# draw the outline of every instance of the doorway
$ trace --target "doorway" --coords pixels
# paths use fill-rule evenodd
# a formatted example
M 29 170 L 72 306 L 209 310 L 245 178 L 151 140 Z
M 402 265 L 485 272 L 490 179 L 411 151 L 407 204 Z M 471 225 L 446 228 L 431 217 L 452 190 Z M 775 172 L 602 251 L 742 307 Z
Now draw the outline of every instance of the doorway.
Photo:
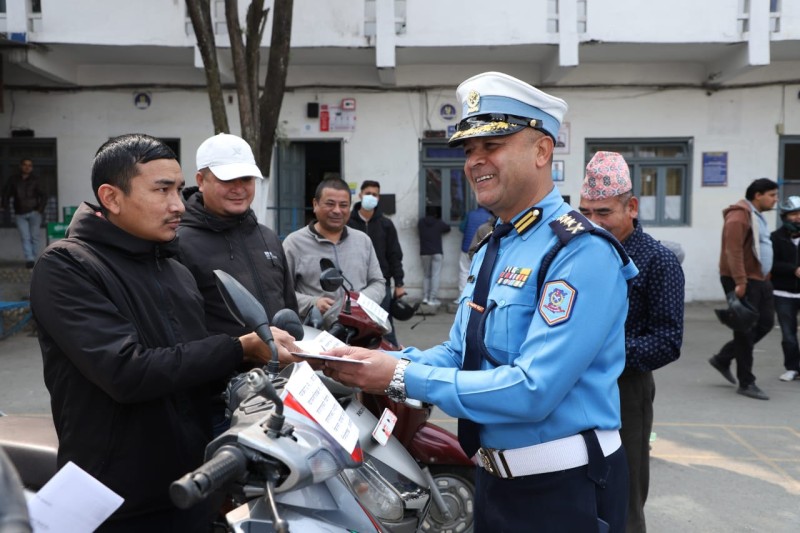
M 783 136 L 780 138 L 778 182 L 782 185 L 781 198 L 785 198 L 792 195 L 800 195 L 800 136 Z
M 277 232 L 282 239 L 293 231 L 307 224 L 313 219 L 312 202 L 317 185 L 324 179 L 331 177 L 342 177 L 342 144 L 340 140 L 332 141 L 292 141 L 278 143 L 277 158 L 278 176 L 276 209 L 278 209 Z

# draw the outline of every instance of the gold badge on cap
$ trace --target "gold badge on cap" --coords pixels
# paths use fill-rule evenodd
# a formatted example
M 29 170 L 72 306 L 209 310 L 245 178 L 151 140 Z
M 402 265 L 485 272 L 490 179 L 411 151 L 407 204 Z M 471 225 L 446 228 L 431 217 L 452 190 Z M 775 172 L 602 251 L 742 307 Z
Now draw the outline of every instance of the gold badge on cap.
M 475 90 L 471 90 L 468 95 L 466 101 L 468 106 L 467 111 L 469 113 L 474 113 L 478 111 L 480 107 L 480 94 Z

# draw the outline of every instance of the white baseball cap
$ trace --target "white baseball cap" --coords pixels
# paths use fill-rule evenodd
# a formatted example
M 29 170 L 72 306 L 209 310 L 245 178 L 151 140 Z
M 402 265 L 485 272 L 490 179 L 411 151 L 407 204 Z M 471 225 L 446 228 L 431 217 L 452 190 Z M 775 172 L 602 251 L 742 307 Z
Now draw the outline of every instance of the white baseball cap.
M 228 181 L 247 176 L 263 178 L 262 173 L 255 163 L 255 159 L 250 145 L 243 139 L 235 135 L 221 133 L 205 140 L 198 149 L 196 155 L 196 161 L 197 169 L 209 168 L 217 178 L 223 181 Z

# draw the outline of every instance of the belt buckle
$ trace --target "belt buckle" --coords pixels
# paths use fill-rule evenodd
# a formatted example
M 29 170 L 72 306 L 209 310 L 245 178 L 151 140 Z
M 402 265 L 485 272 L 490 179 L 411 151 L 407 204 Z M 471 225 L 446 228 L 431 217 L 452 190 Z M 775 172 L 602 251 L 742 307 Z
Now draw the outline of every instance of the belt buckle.
M 493 453 L 496 450 L 490 449 L 486 449 L 482 447 L 478 449 L 478 453 L 481 460 L 482 465 L 485 470 L 491 474 L 496 476 L 501 477 L 496 461 L 494 460 Z

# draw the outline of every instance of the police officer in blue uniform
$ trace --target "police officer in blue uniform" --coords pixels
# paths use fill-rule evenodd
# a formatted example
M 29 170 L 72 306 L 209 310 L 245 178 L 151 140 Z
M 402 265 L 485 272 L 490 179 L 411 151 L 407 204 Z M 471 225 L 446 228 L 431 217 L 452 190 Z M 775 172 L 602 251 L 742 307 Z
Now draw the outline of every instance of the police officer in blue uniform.
M 499 217 L 495 230 L 476 253 L 448 341 L 426 351 L 410 348 L 393 354 L 354 348 L 335 349 L 341 357 L 370 360 L 369 366 L 338 362 L 326 363 L 326 375 L 365 390 L 385 392 L 396 401 L 412 398 L 432 403 L 459 420 L 459 440 L 468 455 L 477 454 L 475 532 L 522 531 L 552 532 L 625 531 L 628 469 L 619 436 L 620 412 L 617 380 L 625 365 L 624 325 L 627 313 L 627 284 L 638 273 L 616 240 L 566 205 L 551 178 L 552 153 L 567 103 L 506 74 L 490 72 L 471 77 L 459 86 L 456 94 L 462 106 L 462 119 L 450 145 L 463 145 L 466 157 L 465 172 L 478 202 Z

